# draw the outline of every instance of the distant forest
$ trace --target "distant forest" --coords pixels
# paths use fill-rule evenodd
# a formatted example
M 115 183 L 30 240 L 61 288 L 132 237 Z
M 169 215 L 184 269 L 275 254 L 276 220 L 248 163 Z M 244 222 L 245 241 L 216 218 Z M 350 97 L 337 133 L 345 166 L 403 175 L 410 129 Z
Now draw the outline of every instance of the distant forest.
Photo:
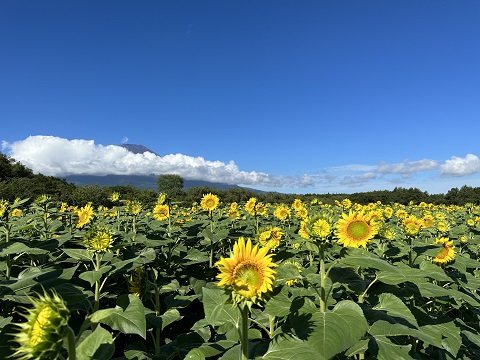
M 239 188 L 223 189 L 214 187 L 202 186 L 185 189 L 181 187 L 183 180 L 177 175 L 161 175 L 158 182 L 159 190 L 137 188 L 131 185 L 111 186 L 88 185 L 78 186 L 56 177 L 34 174 L 33 171 L 14 159 L 0 152 L 0 199 L 12 202 L 17 198 L 24 199 L 28 198 L 33 202 L 39 195 L 48 195 L 52 201 L 65 202 L 70 205 L 82 206 L 89 202 L 96 206 L 104 205 L 108 207 L 114 204 L 108 199 L 114 191 L 120 194 L 121 199 L 128 200 L 137 200 L 146 206 L 154 205 L 160 192 L 167 192 L 171 201 L 187 206 L 200 201 L 204 193 L 212 193 L 218 195 L 221 201 L 225 203 L 237 202 L 242 203 L 253 197 L 265 203 L 281 203 L 290 204 L 297 198 L 305 202 L 315 199 L 324 203 L 333 203 L 347 198 L 356 203 L 363 204 L 380 201 L 385 204 L 393 203 L 408 204 L 412 202 L 416 204 L 423 202 L 435 204 L 450 204 L 462 206 L 468 203 L 480 204 L 480 188 L 465 186 L 451 189 L 445 194 L 429 194 L 416 188 L 404 188 L 398 187 L 393 190 L 388 190 L 343 194 L 339 193 L 331 194 L 286 194 L 275 192 L 258 193 L 250 189 Z M 165 186 L 162 181 L 170 177 L 179 181 L 171 187 Z

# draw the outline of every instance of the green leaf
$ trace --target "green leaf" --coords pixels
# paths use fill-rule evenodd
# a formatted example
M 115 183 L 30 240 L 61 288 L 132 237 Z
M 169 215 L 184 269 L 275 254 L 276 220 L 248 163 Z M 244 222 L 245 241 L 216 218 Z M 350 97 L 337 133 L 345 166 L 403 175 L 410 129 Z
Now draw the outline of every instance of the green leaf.
M 111 266 L 102 266 L 97 272 L 96 270 L 88 271 L 84 272 L 79 275 L 79 278 L 86 281 L 90 283 L 90 286 L 93 286 L 97 281 L 101 279 L 102 275 L 108 272 L 111 268 Z
M 271 298 L 270 298 L 265 307 L 266 312 L 270 315 L 279 317 L 288 315 L 290 313 L 290 309 L 292 304 L 292 300 L 289 296 L 289 292 L 288 287 L 282 287 L 280 293 L 276 294 Z
M 237 327 L 239 326 L 240 320 L 240 312 L 237 307 L 232 304 L 226 304 L 230 297 L 221 289 L 210 289 L 203 287 L 203 302 L 206 322 L 213 326 L 218 326 L 226 323 L 230 323 Z
M 310 359 L 327 360 L 353 346 L 365 333 L 367 329 L 367 322 L 360 307 L 354 302 L 349 300 L 345 300 L 338 303 L 332 311 L 312 313 L 310 310 L 304 311 L 300 308 L 289 316 L 289 320 L 297 337 L 281 335 L 276 337 L 264 356 L 267 359 L 288 359 L 298 358 L 299 354 L 302 354 L 302 359 Z
M 198 349 L 191 349 L 184 358 L 184 360 L 205 360 L 205 355 Z
M 109 332 L 100 326 L 96 326 L 98 327 L 84 339 L 76 348 L 76 356 L 77 360 L 89 360 L 96 359 L 100 360 L 105 359 L 109 359 L 114 355 L 115 348 L 112 336 Z
M 131 294 L 124 294 L 119 297 L 117 301 L 117 306 L 114 308 L 99 310 L 92 314 L 90 320 L 95 323 L 99 322 L 108 325 L 114 330 L 118 330 L 125 334 L 136 334 L 145 339 L 146 337 L 146 326 L 145 309 L 141 300 L 137 297 Z
M 85 249 L 63 249 L 64 253 L 71 258 L 77 260 L 87 261 L 91 261 L 93 258 L 93 254 Z
M 376 354 L 375 359 L 380 360 L 405 359 L 412 359 L 412 356 L 410 355 L 411 345 L 406 345 L 394 344 L 387 336 L 383 336 L 379 335 L 374 337 L 375 340 L 378 347 L 378 354 Z
M 48 252 L 47 250 L 41 249 L 34 247 L 27 246 L 26 244 L 19 242 L 15 242 L 10 244 L 4 248 L 2 250 L 0 253 L 0 257 L 3 257 L 7 255 L 26 253 L 27 254 L 44 254 Z
M 418 328 L 417 322 L 414 316 L 409 309 L 401 299 L 394 295 L 389 293 L 382 293 L 379 298 L 379 304 L 372 309 L 377 310 L 381 310 L 386 311 L 387 314 L 394 318 L 397 318 L 397 322 L 402 322 L 403 318 L 410 324 Z

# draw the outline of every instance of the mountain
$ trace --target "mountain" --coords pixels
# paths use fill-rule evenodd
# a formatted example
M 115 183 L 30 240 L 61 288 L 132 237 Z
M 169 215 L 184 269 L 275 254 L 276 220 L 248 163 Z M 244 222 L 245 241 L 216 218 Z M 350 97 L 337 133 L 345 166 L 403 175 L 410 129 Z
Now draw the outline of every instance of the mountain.
M 158 175 L 105 175 L 101 176 L 91 175 L 70 175 L 64 177 L 66 181 L 74 184 L 78 186 L 92 185 L 107 186 L 130 185 L 136 188 L 154 190 L 158 189 L 157 183 Z M 232 188 L 243 188 L 239 186 L 223 183 L 184 179 L 184 185 L 183 189 L 186 190 L 190 188 L 206 186 L 226 190 Z M 264 192 L 256 189 L 244 188 L 246 189 L 260 193 Z
M 121 144 L 120 146 L 124 148 L 133 153 L 138 154 L 142 154 L 145 152 L 150 152 L 158 156 L 155 152 L 144 146 L 139 144 Z

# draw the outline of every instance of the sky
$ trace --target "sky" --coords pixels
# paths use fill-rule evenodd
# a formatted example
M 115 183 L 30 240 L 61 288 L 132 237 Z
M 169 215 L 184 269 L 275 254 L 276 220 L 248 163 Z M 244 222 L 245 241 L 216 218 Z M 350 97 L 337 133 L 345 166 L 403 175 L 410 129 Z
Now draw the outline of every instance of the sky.
M 261 190 L 303 194 L 349 193 L 414 187 L 431 194 L 444 193 L 455 187 L 480 187 L 480 22 L 480 1 L 476 0 L 289 0 L 215 0 L 73 1 L 1 0 L 0 5 L 0 151 L 39 173 L 60 177 L 73 174 L 177 174 L 187 179 L 197 179 L 241 185 Z M 127 143 L 144 145 L 154 153 L 133 154 L 118 145 Z

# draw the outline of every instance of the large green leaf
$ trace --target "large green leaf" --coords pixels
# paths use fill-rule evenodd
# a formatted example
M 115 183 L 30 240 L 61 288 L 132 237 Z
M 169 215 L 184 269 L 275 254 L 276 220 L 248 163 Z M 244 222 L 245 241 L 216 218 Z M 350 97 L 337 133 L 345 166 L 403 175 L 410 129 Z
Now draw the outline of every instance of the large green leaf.
M 226 304 L 230 297 L 221 289 L 210 289 L 203 287 L 203 303 L 206 321 L 213 326 L 218 326 L 227 323 L 229 323 L 238 328 L 240 321 L 240 312 L 238 308 L 231 303 Z
M 141 300 L 137 297 L 131 294 L 124 294 L 119 297 L 117 301 L 117 306 L 114 308 L 99 310 L 92 314 L 90 320 L 95 323 L 99 322 L 108 325 L 114 330 L 118 330 L 125 334 L 136 334 L 145 339 L 146 337 L 146 326 L 145 309 Z
M 303 359 L 322 360 L 326 360 L 346 350 L 356 343 L 365 333 L 367 329 L 367 322 L 360 307 L 352 301 L 345 300 L 338 303 L 332 311 L 322 312 L 311 312 L 311 310 L 305 311 L 303 307 L 288 317 L 291 324 L 295 336 L 289 336 L 281 335 L 275 338 L 271 345 L 264 356 L 267 359 L 282 359 L 298 358 L 300 353 Z
M 100 326 L 96 326 L 98 327 L 86 337 L 76 348 L 76 360 L 102 360 L 109 359 L 114 355 L 115 347 L 112 336 L 109 332 Z
M 389 293 L 382 293 L 379 298 L 379 304 L 372 309 L 377 310 L 382 310 L 392 317 L 396 318 L 397 322 L 403 322 L 404 320 L 413 326 L 418 327 L 417 321 L 414 316 L 409 309 L 401 299 L 394 295 Z
M 79 274 L 79 278 L 86 281 L 90 283 L 90 286 L 94 286 L 92 285 L 97 281 L 101 279 L 102 275 L 108 272 L 111 268 L 111 266 L 102 266 L 98 271 L 94 270 L 82 272 L 83 273 Z

